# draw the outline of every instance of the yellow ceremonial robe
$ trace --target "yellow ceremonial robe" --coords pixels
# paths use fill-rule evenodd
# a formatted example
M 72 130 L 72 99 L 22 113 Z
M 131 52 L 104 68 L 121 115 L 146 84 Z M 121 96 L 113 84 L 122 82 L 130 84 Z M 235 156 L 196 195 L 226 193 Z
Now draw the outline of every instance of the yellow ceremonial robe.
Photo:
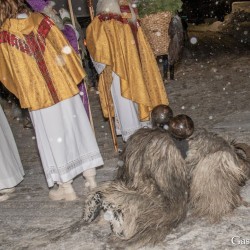
M 7 88 L 11 92 L 20 100 L 21 107 L 33 110 L 49 107 L 61 101 L 76 95 L 79 91 L 76 85 L 84 78 L 85 73 L 81 65 L 79 56 L 75 52 L 61 32 L 54 24 L 50 18 L 38 13 L 30 13 L 27 19 L 7 19 L 0 29 L 0 80 Z
M 164 104 L 168 105 L 168 99 L 161 75 L 155 58 L 149 44 L 146 39 L 140 26 L 139 26 L 136 34 L 138 43 L 138 49 L 130 25 L 128 24 L 112 18 L 109 20 L 102 20 L 97 15 L 87 29 L 87 33 L 86 37 L 88 50 L 94 61 L 109 65 L 116 74 L 120 77 L 121 91 L 121 95 L 125 98 L 129 99 L 138 104 L 139 112 L 139 117 L 141 121 L 149 119 L 150 111 L 156 106 L 160 104 Z M 108 117 L 103 95 L 103 88 L 106 80 L 100 75 L 99 88 L 101 102 L 104 116 Z

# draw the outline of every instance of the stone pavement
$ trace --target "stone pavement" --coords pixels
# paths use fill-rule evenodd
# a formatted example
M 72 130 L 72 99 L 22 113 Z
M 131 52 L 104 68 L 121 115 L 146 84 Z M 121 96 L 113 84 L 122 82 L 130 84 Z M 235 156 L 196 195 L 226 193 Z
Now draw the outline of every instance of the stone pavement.
M 5 110 L 14 134 L 21 157 L 25 171 L 25 179 L 16 189 L 9 200 L 0 203 L 0 250 L 62 250 L 66 249 L 81 250 L 126 249 L 126 244 L 122 243 L 115 247 L 109 243 L 110 228 L 101 218 L 90 225 L 83 225 L 79 222 L 81 217 L 83 202 L 87 191 L 84 186 L 83 176 L 76 177 L 73 185 L 79 197 L 75 202 L 51 201 L 48 197 L 48 189 L 39 157 L 33 130 L 25 130 L 19 122 L 11 118 L 10 110 L 7 105 Z M 231 47 L 227 48 L 225 43 L 226 52 L 221 52 L 221 48 L 214 44 L 212 52 L 205 52 L 195 45 L 188 48 L 181 63 L 177 65 L 176 80 L 167 83 L 166 87 L 174 114 L 185 113 L 192 117 L 196 126 L 200 126 L 238 140 L 249 143 L 250 139 L 250 83 L 249 50 L 242 53 L 231 53 Z M 234 235 L 250 240 L 250 208 L 240 207 L 233 214 L 226 217 L 218 224 L 211 225 L 203 219 L 195 219 L 188 217 L 179 227 L 166 237 L 165 241 L 154 247 L 147 247 L 143 249 L 194 250 L 205 249 L 209 250 L 216 249 L 224 250 L 229 249 L 249 249 L 249 245 L 233 245 L 231 239 Z M 97 172 L 97 183 L 112 179 L 116 169 L 117 155 L 114 151 L 108 122 L 103 120 L 100 108 L 98 96 L 95 92 L 90 92 L 90 98 L 97 140 L 105 163 Z M 242 194 L 245 200 L 250 201 L 250 182 L 242 190 Z M 119 144 L 122 148 L 122 142 L 119 138 Z M 218 40 L 220 44 L 223 40 Z

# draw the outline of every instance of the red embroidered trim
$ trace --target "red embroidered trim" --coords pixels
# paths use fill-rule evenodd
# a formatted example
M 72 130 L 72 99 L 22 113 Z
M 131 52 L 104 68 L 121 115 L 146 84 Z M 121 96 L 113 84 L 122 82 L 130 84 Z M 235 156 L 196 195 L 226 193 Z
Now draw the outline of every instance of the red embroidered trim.
M 9 31 L 4 31 L 0 32 L 0 44 L 3 43 L 7 43 L 11 46 L 14 47 L 19 50 L 23 52 L 29 54 L 27 55 L 32 55 L 31 51 L 30 51 L 28 46 L 25 41 L 8 32 Z
M 25 35 L 25 40 L 19 38 L 13 34 L 9 33 L 8 31 L 4 31 L 0 32 L 0 43 L 7 43 L 11 46 L 29 55 L 34 57 L 41 73 L 48 87 L 50 93 L 55 104 L 59 102 L 57 94 L 45 62 L 44 60 L 43 53 L 45 50 L 46 42 L 45 44 L 45 39 L 50 31 L 54 23 L 46 16 L 41 22 L 38 28 L 38 34 L 36 37 L 33 31 L 29 35 Z
M 54 86 L 47 67 L 44 58 L 43 54 L 45 46 L 45 44 L 41 44 L 39 40 L 37 40 L 33 32 L 28 35 L 25 35 L 26 40 L 28 45 L 30 48 L 39 68 L 39 69 L 43 76 L 44 80 L 45 80 L 51 95 L 54 102 L 54 103 L 58 103 L 59 101 L 59 99 L 57 95 L 56 90 Z
M 128 24 L 128 20 L 124 18 L 122 18 L 122 16 L 118 14 L 108 13 L 102 13 L 104 14 L 100 14 L 98 17 L 100 21 L 104 21 L 111 20 L 113 19 L 122 23 Z
M 45 17 L 40 24 L 38 28 L 38 34 L 43 35 L 41 36 L 45 39 L 50 31 L 52 26 L 55 24 L 47 17 Z

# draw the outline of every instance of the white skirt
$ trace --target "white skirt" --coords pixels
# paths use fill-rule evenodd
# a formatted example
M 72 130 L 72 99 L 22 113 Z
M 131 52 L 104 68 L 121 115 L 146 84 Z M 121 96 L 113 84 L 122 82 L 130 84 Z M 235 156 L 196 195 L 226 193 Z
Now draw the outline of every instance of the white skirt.
M 148 121 L 142 122 L 139 120 L 138 109 L 138 105 L 134 102 L 126 98 L 122 97 L 121 93 L 120 84 L 120 77 L 114 72 L 112 72 L 112 80 L 111 91 L 114 107 L 115 116 L 115 120 L 116 134 L 118 135 L 122 135 L 123 141 L 127 141 L 128 139 L 134 132 L 143 127 L 152 127 L 151 122 L 152 121 Z M 98 74 L 101 74 L 104 69 L 105 69 L 106 65 L 98 62 L 96 62 L 91 58 L 94 66 Z
M 141 122 L 139 120 L 138 115 L 137 104 L 128 99 L 125 98 L 121 96 L 120 81 L 120 77 L 113 72 L 112 71 L 113 82 L 112 80 L 111 91 L 114 106 L 116 131 L 117 135 L 122 135 L 123 140 L 126 142 L 131 135 L 137 130 L 142 127 L 141 126 Z
M 95 137 L 85 110 L 79 95 L 60 102 L 50 107 L 30 112 L 31 119 L 35 130 L 38 147 L 43 167 L 49 188 L 58 182 L 67 182 L 83 172 L 83 171 L 103 165 L 103 161 Z
M 20 158 L 14 138 L 11 130 L 7 120 L 1 106 L 0 107 L 0 190 L 13 187 L 20 183 L 23 180 L 24 172 Z

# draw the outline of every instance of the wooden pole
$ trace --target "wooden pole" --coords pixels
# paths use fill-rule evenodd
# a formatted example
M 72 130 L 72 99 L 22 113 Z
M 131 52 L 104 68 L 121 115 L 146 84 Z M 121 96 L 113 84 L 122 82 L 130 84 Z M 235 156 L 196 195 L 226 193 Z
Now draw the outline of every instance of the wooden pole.
M 88 104 L 89 116 L 91 126 L 94 132 L 95 132 L 94 127 L 93 119 L 91 110 L 90 106 L 89 99 L 87 91 L 87 87 L 85 82 L 84 80 L 84 84 L 87 97 Z M 68 0 L 68 4 L 71 18 L 72 22 L 72 24 L 76 30 L 76 26 L 74 14 L 72 5 L 72 1 L 70 0 Z M 78 44 L 78 50 L 79 48 L 79 42 Z M 82 62 L 81 63 L 82 65 Z
M 74 14 L 72 5 L 72 1 L 70 0 L 68 0 L 68 4 L 71 18 L 72 24 L 75 28 L 76 27 L 75 22 Z
M 94 12 L 92 0 L 90 0 L 87 1 L 88 3 L 89 10 L 91 21 L 94 19 Z
M 106 105 L 108 113 L 108 118 L 110 126 L 113 142 L 115 151 L 118 152 L 118 145 L 116 136 L 115 129 L 113 121 L 113 118 L 111 113 L 109 100 L 108 96 L 108 92 L 107 85 L 109 84 L 105 84 L 105 82 L 107 82 L 109 81 L 109 77 L 106 76 L 106 74 L 112 74 L 112 71 L 107 69 L 108 66 L 107 65 L 102 74 L 104 74 L 103 76 L 105 80 L 104 79 L 104 86 L 103 90 L 104 98 Z M 87 0 L 90 14 L 91 20 L 91 22 L 94 18 L 94 12 L 92 0 Z
M 112 86 L 108 84 L 112 82 L 112 71 L 111 66 L 109 66 L 107 65 L 103 71 L 102 74 L 103 74 L 104 82 L 103 91 L 104 99 L 105 101 L 108 114 L 109 124 L 110 124 L 111 132 L 112 137 L 114 146 L 116 152 L 118 152 L 118 145 L 116 137 L 115 129 L 113 121 L 113 117 L 112 116 L 111 111 L 108 94 L 110 90 L 106 88 L 108 88 L 108 86 Z

